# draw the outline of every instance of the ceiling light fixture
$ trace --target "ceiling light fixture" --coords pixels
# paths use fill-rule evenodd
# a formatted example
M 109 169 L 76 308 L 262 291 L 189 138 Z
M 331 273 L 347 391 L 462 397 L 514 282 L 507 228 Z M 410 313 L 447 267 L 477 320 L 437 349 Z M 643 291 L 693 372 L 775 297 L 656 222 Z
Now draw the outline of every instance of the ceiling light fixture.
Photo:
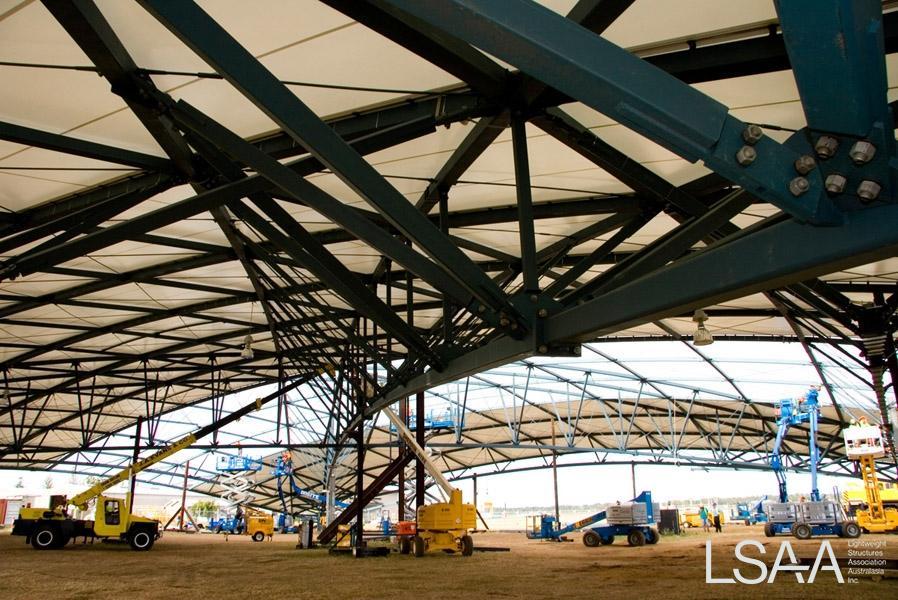
M 248 334 L 244 339 L 244 345 L 240 355 L 242 359 L 248 360 L 254 358 L 254 353 L 252 348 L 252 344 L 253 340 L 252 336 Z
M 697 327 L 693 335 L 693 344 L 696 346 L 703 346 L 712 344 L 714 341 L 713 337 L 710 331 L 705 327 L 704 323 L 708 320 L 708 316 L 702 309 L 698 309 L 694 313 L 692 320 L 697 323 Z

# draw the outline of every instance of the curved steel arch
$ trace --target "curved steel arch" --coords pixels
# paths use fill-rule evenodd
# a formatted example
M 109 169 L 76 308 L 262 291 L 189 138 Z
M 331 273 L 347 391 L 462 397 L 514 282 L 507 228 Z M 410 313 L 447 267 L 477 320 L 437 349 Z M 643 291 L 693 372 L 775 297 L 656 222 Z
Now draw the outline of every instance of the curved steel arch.
M 898 246 L 888 162 L 894 155 L 893 123 L 885 97 L 884 55 L 898 48 L 898 19 L 878 2 L 832 1 L 808 23 L 786 7 L 764 37 L 749 27 L 728 42 L 704 45 L 714 32 L 701 32 L 672 52 L 657 45 L 627 55 L 599 35 L 627 11 L 631 2 L 580 2 L 565 19 L 525 1 L 509 15 L 458 0 L 445 4 L 446 20 L 417 2 L 325 2 L 418 56 L 422 72 L 434 66 L 460 79 L 448 87 L 390 100 L 323 119 L 239 43 L 237 32 L 228 32 L 192 2 L 142 1 L 146 9 L 250 100 L 282 126 L 274 133 L 246 138 L 156 86 L 153 76 L 166 72 L 142 67 L 103 11 L 89 3 L 49 0 L 17 18 L 59 23 L 166 156 L 158 157 L 127 148 L 10 123 L 0 123 L 0 138 L 74 157 L 89 157 L 135 169 L 122 180 L 105 180 L 73 195 L 28 197 L 26 207 L 0 218 L 0 245 L 3 249 L 0 325 L 11 333 L 0 341 L 6 395 L 0 403 L 0 459 L 18 461 L 53 446 L 54 431 L 75 435 L 96 449 L 140 418 L 154 419 L 234 389 L 285 381 L 310 368 L 341 367 L 348 375 L 335 386 L 324 440 L 336 444 L 382 407 L 427 388 L 530 355 L 569 355 L 582 343 L 610 336 L 654 336 L 682 339 L 676 328 L 696 307 L 725 322 L 719 337 L 738 336 L 738 318 L 787 318 L 789 330 L 763 330 L 754 337 L 787 335 L 811 343 L 862 349 L 883 423 L 890 409 L 882 376 L 898 377 L 893 336 L 898 293 L 895 277 L 846 273 L 845 269 L 875 262 L 886 272 Z M 813 150 L 797 135 L 785 145 L 764 137 L 758 162 L 744 168 L 734 158 L 744 141 L 742 124 L 723 106 L 686 85 L 791 69 L 797 82 L 806 120 L 815 132 L 875 139 L 876 158 L 854 167 L 841 154 L 806 175 L 811 191 L 798 200 L 786 191 L 796 176 L 791 159 Z M 544 157 L 526 137 L 527 122 L 634 192 L 538 199 L 530 179 Z M 574 100 L 601 110 L 689 160 L 702 157 L 716 172 L 677 187 L 602 138 L 601 130 L 575 119 Z M 477 120 L 408 203 L 389 178 L 360 157 L 432 136 L 437 128 L 473 120 Z M 463 176 L 511 127 L 516 201 L 457 211 L 449 197 L 466 184 Z M 123 271 L 79 263 L 122 243 L 190 254 L 188 258 L 153 260 Z M 837 168 L 851 169 L 852 186 L 864 179 L 887 182 L 877 203 L 861 203 L 850 191 L 831 197 L 819 192 L 824 177 Z M 810 27 L 847 41 L 849 59 L 810 60 L 800 34 Z M 164 228 L 207 213 L 221 232 L 217 242 L 173 237 Z M 479 237 L 487 224 L 509 225 L 521 248 L 510 253 Z M 328 168 L 371 206 L 348 206 L 355 196 L 319 187 L 311 176 Z M 820 67 L 836 71 L 858 86 L 824 93 L 809 83 Z M 639 80 L 607 67 L 595 69 L 594 57 L 616 57 L 631 64 Z M 220 270 L 238 272 L 242 288 L 203 281 Z M 676 97 L 707 106 L 714 123 L 699 121 Z M 194 188 L 186 197 L 157 205 L 150 201 L 185 184 Z M 127 291 L 148 285 L 155 308 L 126 297 Z M 377 393 L 361 408 L 354 401 L 366 377 Z M 257 336 L 253 360 L 239 358 L 246 334 Z M 229 327 L 204 333 L 199 324 L 170 325 L 175 317 Z M 173 292 L 214 295 L 201 301 L 168 302 Z M 263 306 L 259 320 L 235 312 L 249 301 Z M 534 33 L 518 17 L 540 15 L 547 27 Z M 375 263 L 352 270 L 348 246 Z M 494 42 L 503 45 L 494 55 L 520 70 L 505 69 L 485 54 Z M 670 218 L 643 244 L 640 227 Z M 560 82 L 553 74 L 562 64 L 582 76 Z M 141 380 L 141 370 L 155 360 L 160 377 Z M 556 233 L 556 221 L 575 217 L 583 220 Z M 575 38 L 596 52 L 580 53 L 566 44 Z M 171 402 L 157 408 L 156 394 L 171 391 Z M 744 299 L 757 291 L 768 295 L 765 304 Z M 48 285 L 45 277 L 69 278 L 69 284 Z M 303 245 L 290 242 L 313 224 Z M 536 235 L 558 236 L 538 248 Z M 641 94 L 643 84 L 667 93 Z M 66 321 L 63 311 L 86 315 Z M 33 330 L 55 338 L 46 344 Z

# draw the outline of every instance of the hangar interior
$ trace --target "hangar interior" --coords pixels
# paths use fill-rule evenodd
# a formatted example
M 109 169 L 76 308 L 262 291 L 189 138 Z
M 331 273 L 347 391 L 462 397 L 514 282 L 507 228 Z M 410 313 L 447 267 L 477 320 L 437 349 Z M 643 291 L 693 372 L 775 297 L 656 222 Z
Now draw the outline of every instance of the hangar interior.
M 424 501 L 434 483 L 380 412 L 389 406 L 414 425 L 417 437 L 451 480 L 511 469 L 640 461 L 722 468 L 765 469 L 777 431 L 777 397 L 801 395 L 809 383 L 822 385 L 818 444 L 821 472 L 856 477 L 840 432 L 861 415 L 886 429 L 893 457 L 879 465 L 881 480 L 896 481 L 894 442 L 898 278 L 894 116 L 898 15 L 893 2 L 835 0 L 819 11 L 810 2 L 627 0 L 271 1 L 252 6 L 238 1 L 4 0 L 0 7 L 0 468 L 107 475 L 203 426 L 211 434 L 147 470 L 140 480 L 180 488 L 185 471 L 191 490 L 226 495 L 210 456 L 254 453 L 267 465 L 252 479 L 256 505 L 277 510 L 279 482 L 270 470 L 287 451 L 300 484 L 352 504 L 328 525 L 347 523 L 384 490 L 401 490 L 409 511 Z M 789 469 L 808 470 L 807 429 L 794 428 L 785 441 Z M 427 429 L 424 418 L 450 416 L 446 427 Z M 793 348 L 788 361 L 776 355 L 783 344 Z

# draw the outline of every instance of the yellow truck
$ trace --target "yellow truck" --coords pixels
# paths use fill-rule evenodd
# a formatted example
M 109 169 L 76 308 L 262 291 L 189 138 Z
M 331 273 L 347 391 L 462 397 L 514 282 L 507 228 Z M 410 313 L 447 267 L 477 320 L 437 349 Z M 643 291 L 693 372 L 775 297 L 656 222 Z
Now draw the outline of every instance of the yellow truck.
M 285 390 L 280 390 L 241 408 L 217 421 L 181 438 L 169 446 L 127 467 L 105 480 L 98 483 L 67 501 L 62 497 L 48 508 L 23 508 L 14 523 L 12 535 L 23 536 L 36 550 L 61 549 L 74 538 L 118 539 L 129 543 L 132 549 L 142 551 L 150 550 L 162 533 L 158 521 L 132 514 L 130 493 L 123 498 L 105 497 L 103 492 L 183 449 L 189 447 L 198 439 L 244 416 L 274 398 Z M 94 498 L 96 500 L 93 519 L 76 519 L 68 515 L 67 505 L 71 505 L 85 512 Z M 268 531 L 257 525 L 256 532 Z
M 21 510 L 18 518 L 14 521 L 12 535 L 24 536 L 36 550 L 61 549 L 75 538 L 119 539 L 128 542 L 133 550 L 148 551 L 161 534 L 158 521 L 132 514 L 130 510 L 131 502 L 130 492 L 123 498 L 108 497 L 101 493 L 193 443 L 197 438 L 191 433 L 170 446 L 128 467 L 111 477 L 96 484 L 67 501 L 63 500 L 50 508 L 25 508 Z M 94 520 L 77 519 L 70 517 L 67 511 L 68 503 L 84 512 L 88 510 L 89 504 L 95 498 Z
M 703 524 L 700 515 L 700 509 L 696 507 L 684 509 L 681 513 L 681 527 L 686 528 L 693 528 L 702 527 Z M 708 522 L 709 526 L 713 527 L 713 514 L 711 509 L 708 509 Z M 721 525 L 725 524 L 727 519 L 725 512 L 721 511 L 720 512 Z
M 850 482 L 847 487 L 842 493 L 843 504 L 847 505 L 849 513 L 853 513 L 856 509 L 865 507 L 867 503 L 867 492 L 862 482 Z M 898 485 L 889 482 L 877 481 L 881 500 L 884 506 L 889 507 L 889 506 L 898 508 Z

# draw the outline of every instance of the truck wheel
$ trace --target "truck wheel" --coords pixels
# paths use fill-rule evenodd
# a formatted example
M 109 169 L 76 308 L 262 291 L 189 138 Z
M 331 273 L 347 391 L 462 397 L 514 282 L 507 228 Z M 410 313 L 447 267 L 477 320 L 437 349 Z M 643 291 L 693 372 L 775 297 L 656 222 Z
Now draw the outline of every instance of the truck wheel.
M 793 528 L 792 533 L 797 539 L 804 540 L 812 538 L 812 529 L 808 524 L 804 523 L 799 523 Z
M 129 544 L 134 551 L 146 551 L 151 549 L 154 544 L 155 537 L 152 531 L 141 527 L 140 529 L 132 530 L 128 537 Z
M 217 526 L 213 527 L 212 532 L 215 534 L 220 534 L 222 530 L 222 529 L 220 525 L 215 525 Z
M 414 555 L 417 557 L 421 557 L 424 555 L 426 548 L 425 540 L 419 536 L 415 536 L 413 541 L 414 549 Z
M 610 535 L 608 536 L 602 536 L 600 540 L 601 545 L 609 545 L 613 544 L 614 540 L 614 536 Z
M 473 554 L 474 546 L 473 538 L 469 535 L 466 535 L 461 538 L 462 552 L 462 556 L 470 556 Z
M 263 541 L 265 536 L 264 532 L 260 531 L 256 531 L 252 536 L 252 540 L 255 542 L 261 542 Z
M 852 521 L 848 521 L 843 525 L 843 530 L 845 537 L 850 538 L 858 538 L 861 534 L 861 528 L 856 522 Z
M 59 544 L 61 536 L 57 528 L 50 525 L 44 524 L 37 526 L 31 537 L 31 545 L 36 549 L 40 550 L 53 549 L 63 547 Z
M 399 553 L 405 555 L 409 554 L 411 550 L 411 546 L 412 544 L 410 539 L 404 537 L 399 539 Z
M 776 534 L 774 527 L 772 523 L 766 523 L 764 527 L 764 533 L 766 537 L 774 537 Z
M 646 543 L 651 545 L 653 544 L 657 544 L 660 538 L 660 536 L 657 530 L 649 528 L 646 533 L 645 537 Z
M 629 532 L 627 539 L 630 546 L 644 546 L 646 539 L 644 533 L 638 529 L 634 529 Z
M 594 531 L 589 530 L 585 532 L 583 536 L 583 544 L 588 547 L 595 547 L 599 545 L 601 541 L 599 534 Z

